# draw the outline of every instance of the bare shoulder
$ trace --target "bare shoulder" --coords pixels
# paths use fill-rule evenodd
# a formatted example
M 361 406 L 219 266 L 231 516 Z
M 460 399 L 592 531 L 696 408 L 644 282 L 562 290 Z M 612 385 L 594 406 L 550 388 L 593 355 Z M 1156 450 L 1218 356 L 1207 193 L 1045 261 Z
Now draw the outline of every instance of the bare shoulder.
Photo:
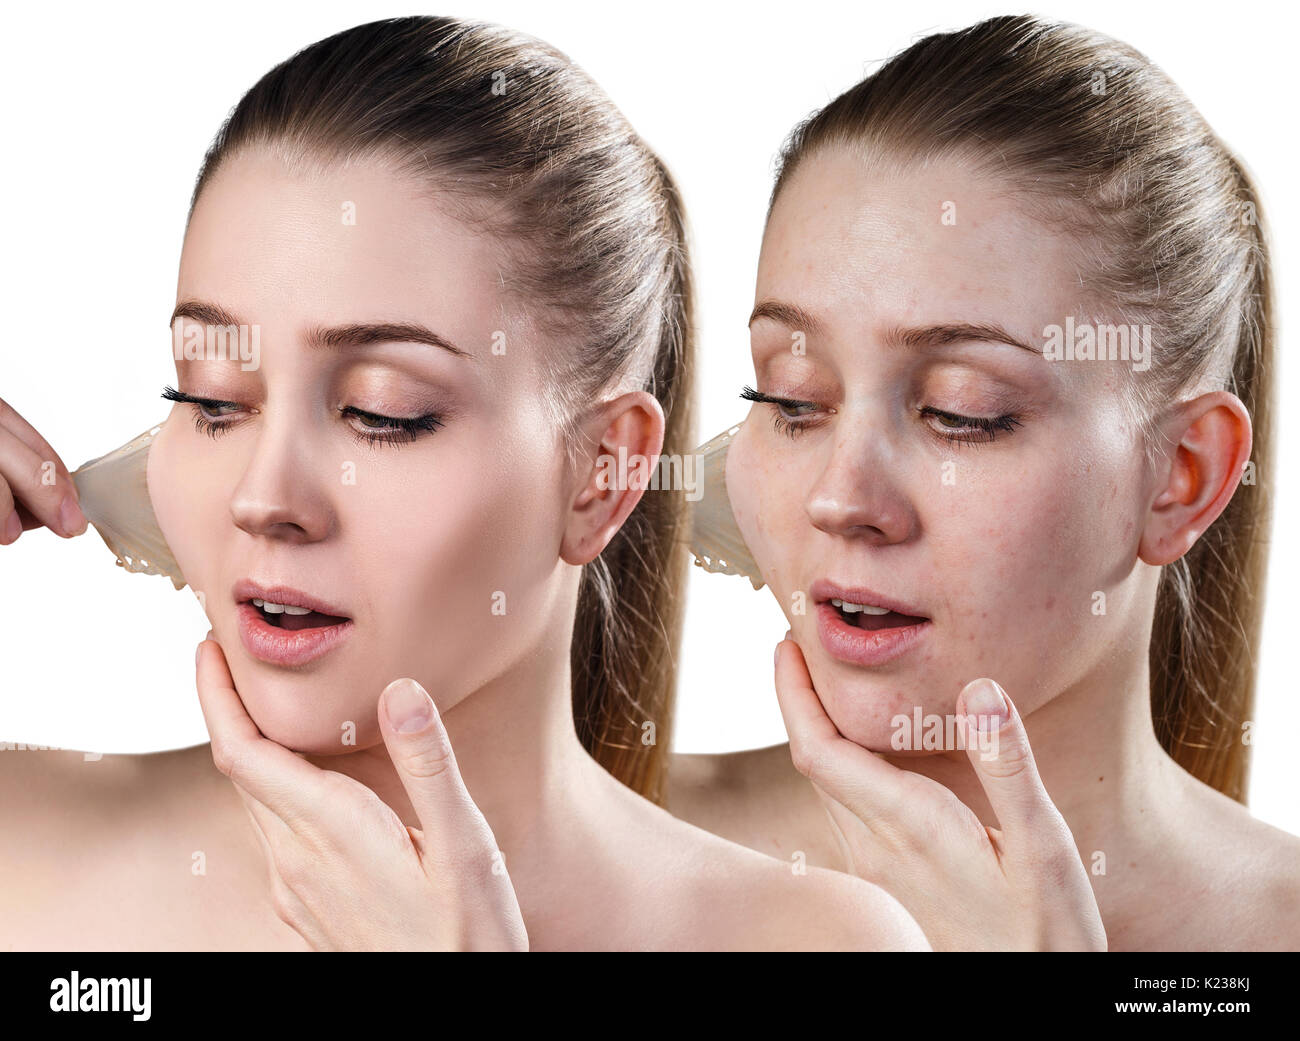
M 653 874 L 660 879 L 674 909 L 661 923 L 664 928 L 653 944 L 675 949 L 742 950 L 926 950 L 929 946 L 914 920 L 895 899 L 879 887 L 847 874 L 807 865 L 802 859 L 783 860 L 755 851 L 650 807 L 642 832 L 662 859 Z
M 1300 951 L 1300 838 L 1254 817 L 1246 807 L 1215 792 L 1214 800 L 1217 804 L 1216 822 L 1222 858 L 1222 886 L 1234 937 L 1223 937 L 1226 949 L 1277 950 Z
M 111 755 L 5 745 L 0 760 L 0 916 L 0 949 L 179 947 L 193 944 L 184 924 L 219 919 L 216 897 L 228 907 L 238 885 L 247 874 L 231 793 L 223 793 L 207 745 L 144 755 Z
M 666 808 L 676 816 L 714 834 L 787 862 L 797 859 L 809 865 L 842 870 L 845 862 L 816 789 L 792 766 L 788 743 L 763 748 L 723 754 L 676 754 L 670 759 Z
M 62 826 L 73 820 L 91 827 L 117 827 L 133 811 L 192 796 L 195 788 L 209 785 L 215 772 L 206 745 L 152 754 L 101 754 L 6 742 L 0 744 L 0 789 L 6 796 L 0 800 L 0 822 L 40 831 L 44 825 Z
M 1130 930 L 1114 935 L 1112 950 L 1129 946 L 1170 950 L 1300 950 L 1300 839 L 1253 816 L 1248 808 L 1196 780 L 1191 780 L 1181 809 L 1182 833 L 1169 843 L 1169 855 L 1150 865 L 1129 865 L 1150 868 L 1163 898 L 1132 909 Z
M 918 924 L 896 899 L 878 886 L 846 873 L 813 867 L 798 875 L 782 863 L 770 860 L 770 864 L 755 865 L 752 882 L 755 894 L 760 894 L 767 912 L 748 934 L 748 942 L 758 949 L 798 951 L 928 951 L 930 947 Z
M 10 895 L 23 885 L 40 885 L 44 879 L 94 876 L 97 867 L 107 868 L 118 849 L 154 852 L 153 843 L 175 833 L 177 826 L 188 818 L 213 817 L 212 810 L 223 802 L 207 745 L 152 754 L 101 754 L 5 743 L 0 754 L 0 831 L 10 839 L 0 845 L 0 877 Z

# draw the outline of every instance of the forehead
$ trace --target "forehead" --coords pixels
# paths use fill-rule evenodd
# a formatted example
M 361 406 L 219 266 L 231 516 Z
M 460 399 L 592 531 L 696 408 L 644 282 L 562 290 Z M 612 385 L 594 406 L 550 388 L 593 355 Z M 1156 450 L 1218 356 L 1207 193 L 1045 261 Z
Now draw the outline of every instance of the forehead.
M 329 323 L 378 318 L 419 320 L 474 342 L 506 322 L 507 303 L 498 256 L 489 237 L 475 231 L 434 202 L 433 190 L 377 161 L 314 165 L 290 162 L 269 150 L 257 150 L 237 155 L 224 164 L 204 188 L 187 229 L 180 267 L 178 298 L 211 299 L 255 322 L 298 321 Z
M 779 299 L 799 306 L 844 331 L 873 324 L 888 325 L 953 320 L 999 322 L 1037 341 L 1043 325 L 1080 310 L 1083 258 L 1074 238 L 1032 216 L 1025 202 L 1004 183 L 955 158 L 908 165 L 870 160 L 847 149 L 833 149 L 809 157 L 799 166 L 778 197 L 764 237 L 758 276 L 757 299 Z

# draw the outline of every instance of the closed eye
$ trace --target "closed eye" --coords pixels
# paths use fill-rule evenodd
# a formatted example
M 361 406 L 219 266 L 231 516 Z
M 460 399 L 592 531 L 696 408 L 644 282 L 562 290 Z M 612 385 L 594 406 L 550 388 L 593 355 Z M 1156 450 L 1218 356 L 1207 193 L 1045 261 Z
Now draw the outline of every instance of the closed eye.
M 414 441 L 423 434 L 434 431 L 443 425 L 443 416 L 434 412 L 412 417 L 390 417 L 351 406 L 341 406 L 336 411 L 347 420 L 347 425 L 357 439 L 369 444 L 402 444 Z M 171 387 L 165 387 L 162 393 L 163 399 L 193 405 L 196 429 L 215 439 L 239 421 L 230 417 L 243 407 L 239 403 L 190 395 Z
M 753 402 L 772 406 L 774 423 L 778 431 L 787 433 L 792 437 L 812 424 L 813 419 L 823 407 L 814 402 L 765 394 L 747 385 L 741 392 L 741 398 Z
M 925 405 L 918 410 L 929 427 L 938 435 L 948 441 L 962 443 L 978 443 L 992 441 L 1002 434 L 1011 432 L 1021 425 L 1020 419 L 1011 413 L 993 417 L 977 417 L 965 416 Z

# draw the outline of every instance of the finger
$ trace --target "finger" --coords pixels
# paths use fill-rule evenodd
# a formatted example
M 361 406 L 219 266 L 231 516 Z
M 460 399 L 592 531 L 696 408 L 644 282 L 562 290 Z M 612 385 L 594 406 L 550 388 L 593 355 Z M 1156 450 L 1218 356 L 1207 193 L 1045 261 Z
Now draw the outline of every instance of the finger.
M 433 700 L 419 683 L 406 677 L 391 682 L 381 694 L 379 713 L 382 735 L 390 756 L 420 822 L 424 846 L 444 862 L 453 857 L 484 857 L 487 865 L 497 848 L 488 824 L 464 785 L 449 738 Z
M 3 475 L 0 475 L 0 545 L 9 545 L 16 541 L 24 529 L 21 516 L 16 513 L 16 502 Z
M 53 461 L 57 472 L 62 476 L 70 478 L 70 472 L 62 460 L 42 435 L 11 406 L 0 398 L 0 426 L 8 429 L 43 459 Z
M 316 834 L 320 822 L 328 819 L 324 772 L 277 743 L 264 737 L 247 713 L 235 688 L 222 650 L 215 640 L 205 639 L 199 646 L 196 661 L 196 681 L 201 705 L 211 738 L 213 759 L 219 770 L 280 818 L 289 828 L 304 834 Z
M 326 949 L 327 939 L 316 917 L 285 875 L 281 851 L 286 844 L 293 841 L 293 834 L 278 817 L 237 785 L 232 785 L 243 803 L 251 823 L 253 832 L 264 857 L 272 904 L 278 918 L 297 932 L 315 949 Z M 279 840 L 273 840 L 271 836 L 279 834 Z
M 899 786 L 901 771 L 874 754 L 842 736 L 826 712 L 815 690 L 802 653 L 795 641 L 787 638 L 777 645 L 775 679 L 780 708 L 790 740 L 791 757 L 796 768 L 820 789 L 850 810 L 867 825 L 887 819 L 896 824 L 902 807 Z
M 957 712 L 966 718 L 966 751 L 1006 840 L 1018 835 L 1022 841 L 1035 833 L 1049 818 L 1054 824 L 1059 815 L 1039 776 L 1022 719 L 1004 690 L 992 679 L 982 678 L 969 682 L 958 697 Z
M 0 473 L 15 499 L 25 506 L 34 519 L 64 537 L 71 537 L 85 531 L 87 523 L 79 508 L 75 487 L 68 476 L 56 473 L 53 483 L 46 483 L 46 476 L 51 470 L 44 464 L 54 462 L 48 457 L 43 457 L 4 426 L 0 426 Z
M 277 853 L 285 847 L 285 843 L 292 839 L 293 833 L 280 818 L 248 792 L 232 781 L 232 786 L 243 804 L 253 825 L 253 830 L 265 856 L 273 867 L 277 861 Z

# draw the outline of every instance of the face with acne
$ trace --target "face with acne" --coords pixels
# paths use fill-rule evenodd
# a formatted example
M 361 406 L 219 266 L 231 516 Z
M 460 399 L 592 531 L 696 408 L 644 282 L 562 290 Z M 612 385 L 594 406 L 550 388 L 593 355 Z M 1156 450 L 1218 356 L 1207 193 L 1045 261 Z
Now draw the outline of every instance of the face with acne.
M 535 390 L 542 380 L 536 325 L 503 288 L 497 246 L 430 202 L 428 189 L 373 161 L 302 169 L 267 151 L 250 151 L 225 162 L 199 197 L 184 241 L 177 295 L 180 337 L 218 322 L 257 326 L 259 349 L 256 369 L 231 356 L 176 360 L 176 404 L 150 450 L 148 484 L 158 521 L 192 588 L 199 593 L 244 705 L 264 735 L 294 750 L 330 755 L 377 743 L 376 699 L 389 680 L 409 675 L 424 685 L 444 713 L 471 692 L 517 670 L 556 627 L 558 552 L 565 521 L 565 477 L 553 414 Z M 271 590 L 284 606 L 307 600 L 331 614 L 269 611 L 252 603 L 255 589 Z M 303 626 L 334 633 L 319 644 L 301 636 Z M 340 199 L 355 204 L 356 222 L 341 221 Z M 503 333 L 511 349 L 503 355 L 491 349 Z M 355 744 L 342 744 L 354 726 Z
M 1052 362 L 1041 354 L 1047 328 L 1091 312 L 1079 293 L 1086 255 L 1074 238 L 1034 218 L 1009 186 L 954 158 L 922 164 L 878 161 L 833 148 L 805 158 L 776 200 L 763 240 L 751 330 L 755 383 L 751 413 L 728 452 L 727 485 L 738 524 L 804 654 L 819 698 L 842 734 L 871 749 L 889 751 L 897 714 L 951 714 L 962 686 L 983 675 L 997 679 L 1025 715 L 1105 666 L 1123 648 L 1146 649 L 1150 626 L 1149 569 L 1137 560 L 1144 515 L 1154 493 L 1138 427 L 1126 396 L 1134 374 L 1125 362 Z

